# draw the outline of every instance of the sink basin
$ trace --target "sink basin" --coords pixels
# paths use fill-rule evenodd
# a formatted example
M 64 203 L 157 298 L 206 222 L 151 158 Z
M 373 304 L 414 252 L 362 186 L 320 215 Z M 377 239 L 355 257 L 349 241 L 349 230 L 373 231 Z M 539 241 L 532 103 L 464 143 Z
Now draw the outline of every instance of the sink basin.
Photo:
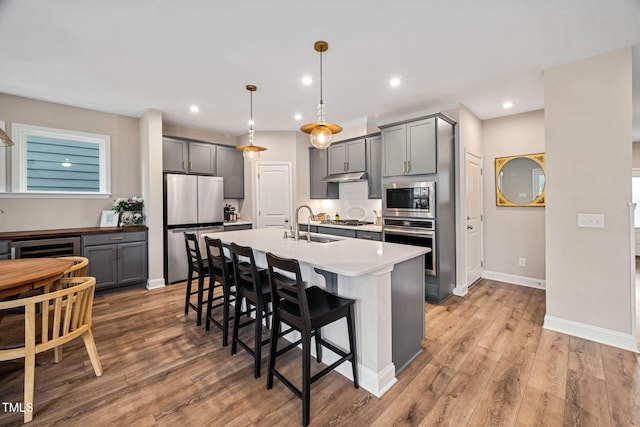
M 322 243 L 329 243 L 337 241 L 342 239 L 333 238 L 311 234 L 311 238 L 309 239 L 313 242 Z M 301 241 L 303 240 L 307 240 L 307 234 L 305 233 L 301 233 L 300 236 L 299 240 Z

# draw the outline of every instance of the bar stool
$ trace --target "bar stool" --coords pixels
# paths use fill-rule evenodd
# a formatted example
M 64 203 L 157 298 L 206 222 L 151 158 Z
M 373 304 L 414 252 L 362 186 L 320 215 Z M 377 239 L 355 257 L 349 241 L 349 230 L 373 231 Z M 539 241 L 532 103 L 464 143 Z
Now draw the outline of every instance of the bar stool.
M 186 316 L 190 307 L 194 309 L 197 314 L 197 318 L 196 322 L 197 326 L 201 326 L 203 308 L 204 304 L 203 300 L 204 292 L 209 289 L 204 287 L 204 282 L 205 278 L 208 274 L 208 269 L 207 262 L 202 259 L 197 237 L 195 233 L 188 233 L 184 232 L 188 266 L 188 275 L 186 291 L 185 314 Z M 197 274 L 197 289 L 192 292 L 193 273 Z M 191 297 L 197 294 L 197 301 L 195 305 L 191 301 Z
M 225 348 L 228 344 L 229 321 L 234 318 L 230 316 L 230 302 L 235 301 L 235 297 L 232 293 L 232 286 L 235 287 L 233 280 L 233 264 L 232 260 L 225 257 L 223 250 L 223 245 L 221 240 L 212 238 L 205 236 L 204 238 L 209 269 L 209 281 L 206 316 L 206 331 L 210 331 L 210 324 L 213 323 L 222 330 L 222 344 Z M 223 320 L 219 321 L 211 315 L 213 310 L 221 307 L 223 312 L 222 319 Z M 220 289 L 222 294 L 214 295 L 216 289 Z
M 355 300 L 336 296 L 316 286 L 306 288 L 302 278 L 298 261 L 294 259 L 285 259 L 267 252 L 268 273 L 272 297 L 273 313 L 271 343 L 268 362 L 267 389 L 272 389 L 274 375 L 280 380 L 298 397 L 302 399 L 302 424 L 307 427 L 310 417 L 310 385 L 344 362 L 351 361 L 354 387 L 359 388 L 357 373 L 356 339 L 354 325 L 354 308 Z M 275 366 L 275 359 L 295 347 L 302 342 L 302 391 L 293 385 Z M 349 353 L 322 339 L 321 328 L 343 317 L 346 317 L 350 349 Z M 310 372 L 310 355 L 311 336 L 315 336 L 317 361 L 321 363 L 322 355 L 320 345 L 324 346 L 340 356 L 338 360 L 318 373 L 311 377 Z M 281 321 L 301 332 L 302 339 L 279 350 L 277 349 L 278 339 L 274 331 L 278 331 Z
M 246 247 L 231 243 L 230 248 L 234 270 L 236 294 L 233 335 L 231 347 L 231 355 L 236 354 L 238 344 L 254 357 L 254 377 L 259 379 L 262 350 L 262 346 L 270 342 L 270 338 L 262 339 L 262 322 L 263 318 L 268 329 L 268 316 L 271 312 L 266 311 L 271 298 L 266 269 L 258 269 L 256 266 L 252 247 Z M 239 338 L 239 329 L 254 324 L 254 349 Z M 243 314 L 249 317 L 249 320 L 241 324 L 239 319 Z M 243 312 L 241 308 L 244 300 L 247 309 Z M 255 319 L 248 316 L 253 312 L 255 312 Z

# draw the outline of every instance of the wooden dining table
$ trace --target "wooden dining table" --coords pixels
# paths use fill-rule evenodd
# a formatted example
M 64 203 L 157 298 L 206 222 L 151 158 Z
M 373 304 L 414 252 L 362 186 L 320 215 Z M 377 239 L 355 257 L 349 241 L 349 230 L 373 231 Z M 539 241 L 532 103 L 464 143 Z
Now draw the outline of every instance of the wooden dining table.
M 0 300 L 10 296 L 18 294 L 22 292 L 40 288 L 45 288 L 45 290 L 56 280 L 62 277 L 63 273 L 73 265 L 73 261 L 68 259 L 60 258 L 22 258 L 24 259 L 0 260 Z

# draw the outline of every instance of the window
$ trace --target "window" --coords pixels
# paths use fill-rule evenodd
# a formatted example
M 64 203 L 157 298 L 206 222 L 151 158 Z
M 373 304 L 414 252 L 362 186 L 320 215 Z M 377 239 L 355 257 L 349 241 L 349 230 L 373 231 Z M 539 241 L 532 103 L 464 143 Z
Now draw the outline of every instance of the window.
M 14 123 L 12 127 L 12 135 L 15 145 L 12 149 L 12 162 L 13 170 L 11 184 L 12 193 L 49 194 L 108 195 L 110 191 L 109 164 L 110 136 L 95 134 L 32 126 Z

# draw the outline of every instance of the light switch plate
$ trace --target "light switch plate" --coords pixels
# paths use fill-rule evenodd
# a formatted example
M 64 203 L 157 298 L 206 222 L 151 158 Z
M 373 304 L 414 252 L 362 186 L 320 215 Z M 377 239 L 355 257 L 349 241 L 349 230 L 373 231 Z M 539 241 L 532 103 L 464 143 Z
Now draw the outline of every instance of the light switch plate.
M 578 214 L 578 227 L 583 228 L 604 228 L 604 223 L 605 219 L 603 214 Z

